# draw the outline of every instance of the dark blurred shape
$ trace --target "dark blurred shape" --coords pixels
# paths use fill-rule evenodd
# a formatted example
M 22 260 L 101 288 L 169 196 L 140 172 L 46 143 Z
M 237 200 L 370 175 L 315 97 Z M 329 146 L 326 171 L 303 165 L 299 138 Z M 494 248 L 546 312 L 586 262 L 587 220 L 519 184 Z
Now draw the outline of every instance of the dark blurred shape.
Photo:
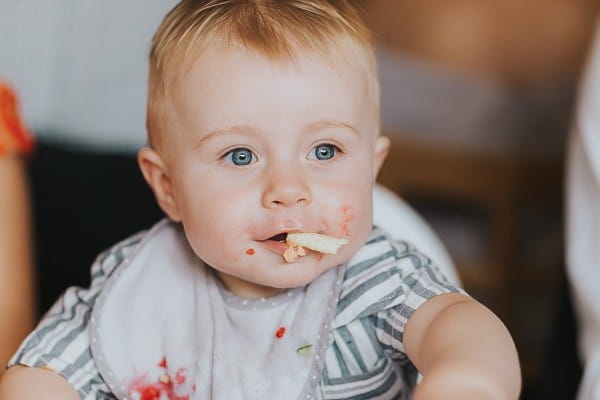
M 555 320 L 548 335 L 550 339 L 543 357 L 543 367 L 538 381 L 532 387 L 528 387 L 529 392 L 524 394 L 523 399 L 544 400 L 571 400 L 575 399 L 582 375 L 582 369 L 577 350 L 577 326 L 570 292 L 564 276 L 561 286 L 558 307 L 555 313 Z
M 39 312 L 43 313 L 50 307 L 67 286 L 88 286 L 90 279 L 90 266 L 100 252 L 136 232 L 148 228 L 163 216 L 155 201 L 151 191 L 143 179 L 134 155 L 125 155 L 96 153 L 80 148 L 66 148 L 58 144 L 41 142 L 32 160 L 31 179 L 34 207 L 35 237 L 38 272 Z

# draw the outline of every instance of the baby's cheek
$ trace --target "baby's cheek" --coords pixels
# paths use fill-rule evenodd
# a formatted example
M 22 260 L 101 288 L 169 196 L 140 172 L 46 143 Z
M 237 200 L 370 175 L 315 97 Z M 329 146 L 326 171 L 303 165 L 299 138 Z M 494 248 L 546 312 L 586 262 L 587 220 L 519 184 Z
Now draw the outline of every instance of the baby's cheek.
M 206 234 L 198 240 L 191 243 L 195 253 L 200 258 L 205 262 L 213 266 L 239 261 L 243 255 L 248 256 L 244 254 L 246 249 L 237 248 L 232 242 L 222 238 L 215 231 L 211 234 Z
M 208 247 L 207 251 L 211 252 L 215 258 L 225 262 L 235 262 L 248 257 L 246 252 L 250 247 L 244 239 L 244 236 L 241 232 L 241 228 L 236 224 L 229 224 L 217 227 L 211 232 L 206 233 Z
M 230 243 L 215 243 L 213 250 L 216 254 L 217 258 L 227 263 L 234 262 L 238 262 L 243 259 L 250 257 L 247 253 L 249 250 L 249 248 L 243 248 Z

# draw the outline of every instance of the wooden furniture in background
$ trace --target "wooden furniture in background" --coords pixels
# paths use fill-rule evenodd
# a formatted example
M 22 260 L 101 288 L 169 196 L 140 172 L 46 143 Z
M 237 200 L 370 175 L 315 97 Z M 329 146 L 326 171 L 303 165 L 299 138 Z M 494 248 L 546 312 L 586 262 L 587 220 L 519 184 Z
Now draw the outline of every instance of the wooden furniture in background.
M 558 285 L 562 283 L 562 259 L 558 259 L 554 265 L 528 265 L 522 256 L 522 250 L 531 238 L 523 237 L 523 215 L 529 210 L 547 210 L 560 215 L 562 204 L 562 161 L 484 154 L 450 147 L 446 144 L 432 145 L 398 139 L 399 134 L 383 132 L 392 139 L 391 152 L 379 175 L 379 181 L 396 192 L 409 202 L 413 199 L 428 199 L 439 204 L 460 204 L 466 208 L 472 208 L 482 212 L 488 225 L 483 240 L 488 251 L 484 258 L 474 263 L 472 259 L 460 259 L 450 250 L 465 289 L 475 295 L 479 293 L 485 294 L 486 304 L 503 319 L 515 337 L 523 359 L 527 361 L 523 366 L 525 376 L 537 373 L 542 361 L 540 354 L 532 354 L 529 346 L 520 339 L 519 329 L 523 329 L 519 312 L 529 293 L 537 289 L 554 294 Z M 418 211 L 418 204 L 413 204 Z

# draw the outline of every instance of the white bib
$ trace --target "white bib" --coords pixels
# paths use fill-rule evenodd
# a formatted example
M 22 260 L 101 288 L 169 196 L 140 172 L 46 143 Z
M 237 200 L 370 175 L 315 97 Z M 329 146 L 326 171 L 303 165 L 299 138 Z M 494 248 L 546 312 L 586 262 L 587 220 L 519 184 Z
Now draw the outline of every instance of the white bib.
M 316 397 L 315 389 L 320 380 L 325 351 L 330 343 L 330 324 L 338 298 L 344 267 L 338 267 L 323 274 L 308 286 L 289 290 L 269 298 L 247 300 L 238 298 L 225 290 L 216 276 L 191 250 L 180 226 L 165 220 L 156 225 L 142 240 L 133 254 L 116 268 L 96 302 L 90 323 L 92 352 L 100 373 L 118 399 L 144 400 L 149 399 L 171 400 L 202 399 L 310 399 Z

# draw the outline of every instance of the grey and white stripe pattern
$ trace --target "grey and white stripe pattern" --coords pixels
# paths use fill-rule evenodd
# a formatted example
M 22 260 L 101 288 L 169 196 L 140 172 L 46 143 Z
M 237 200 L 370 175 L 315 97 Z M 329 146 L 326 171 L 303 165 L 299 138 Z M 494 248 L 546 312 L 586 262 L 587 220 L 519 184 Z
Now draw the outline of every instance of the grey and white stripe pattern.
M 18 364 L 49 369 L 54 371 L 66 378 L 82 399 L 88 400 L 97 399 L 114 399 L 107 386 L 99 374 L 92 356 L 87 329 L 92 309 L 98 295 L 101 291 L 107 278 L 135 247 L 142 237 L 142 232 L 125 240 L 97 257 L 91 271 L 91 286 L 87 289 L 76 287 L 69 288 L 45 315 L 38 326 L 26 339 L 10 361 L 9 366 Z
M 348 263 L 331 331 L 331 343 L 325 355 L 325 364 L 316 398 L 325 400 L 344 399 L 408 399 L 416 380 L 417 372 L 404 353 L 402 338 L 405 324 L 416 308 L 437 294 L 461 291 L 450 285 L 430 260 L 406 243 L 396 243 L 375 227 L 368 241 Z M 92 308 L 107 279 L 135 248 L 142 238 L 143 232 L 122 242 L 99 256 L 92 267 L 92 283 L 89 289 L 69 288 L 47 314 L 36 329 L 25 341 L 9 365 L 20 364 L 35 367 L 49 368 L 64 376 L 84 400 L 101 399 L 115 399 L 99 373 L 90 349 L 88 327 Z
M 430 260 L 406 243 L 393 242 L 380 230 L 374 229 L 367 243 L 349 263 L 333 323 L 333 341 L 326 355 L 326 365 L 321 382 L 322 398 L 326 400 L 341 399 L 407 399 L 415 384 L 417 373 L 404 352 L 402 340 L 405 324 L 416 309 L 427 300 L 439 294 L 460 291 L 449 284 L 437 268 L 431 264 Z

